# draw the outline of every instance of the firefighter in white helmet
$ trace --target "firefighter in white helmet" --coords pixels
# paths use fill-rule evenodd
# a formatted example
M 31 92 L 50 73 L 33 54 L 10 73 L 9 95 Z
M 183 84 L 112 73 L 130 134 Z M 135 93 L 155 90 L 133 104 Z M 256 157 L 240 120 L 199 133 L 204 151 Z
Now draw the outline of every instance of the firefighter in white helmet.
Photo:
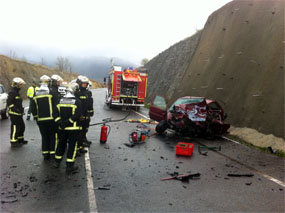
M 58 130 L 59 140 L 58 145 L 57 145 L 55 158 L 54 167 L 58 168 L 63 157 L 68 142 L 68 148 L 66 158 L 66 173 L 70 173 L 78 169 L 78 166 L 73 165 L 75 162 L 78 143 L 78 138 L 81 127 L 79 123 L 79 120 L 82 114 L 82 106 L 80 100 L 74 96 L 74 92 L 78 89 L 78 83 L 72 83 L 66 90 L 66 94 L 60 100 L 55 109 L 54 114 L 55 121 L 58 125 L 59 131 Z
M 12 88 L 8 95 L 7 105 L 10 118 L 11 122 L 11 127 L 10 142 L 12 147 L 17 146 L 24 144 L 28 143 L 27 142 L 24 138 L 25 124 L 23 120 L 24 110 L 22 103 L 22 99 L 20 96 L 19 92 L 22 87 L 25 83 L 25 81 L 21 78 L 17 77 L 12 79 Z
M 63 80 L 59 75 L 55 74 L 51 76 L 51 82 L 50 89 L 52 96 L 53 94 L 54 103 L 58 104 L 60 97 L 61 99 L 60 91 L 59 93 L 58 89 L 61 84 Z
M 89 79 L 85 76 L 78 76 L 77 81 L 79 85 L 79 91 L 75 93 L 75 96 L 81 100 L 82 106 L 82 115 L 80 121 L 82 128 L 80 132 L 79 141 L 79 153 L 86 153 L 86 150 L 83 148 L 84 146 L 89 147 L 92 141 L 88 141 L 86 135 L 88 131 L 90 121 L 90 117 L 92 117 L 94 113 L 93 108 L 93 100 L 91 91 L 86 90 L 88 89 Z
M 41 85 L 38 91 L 37 89 L 35 96 L 33 97 L 32 110 L 32 111 L 34 118 L 36 118 L 39 129 L 41 134 L 42 140 L 42 154 L 44 158 L 44 160 L 47 160 L 54 159 L 55 151 L 55 139 L 56 127 L 53 116 L 54 105 L 53 102 L 53 97 L 49 90 L 48 85 L 51 79 L 46 75 L 44 75 L 40 78 L 41 84 Z

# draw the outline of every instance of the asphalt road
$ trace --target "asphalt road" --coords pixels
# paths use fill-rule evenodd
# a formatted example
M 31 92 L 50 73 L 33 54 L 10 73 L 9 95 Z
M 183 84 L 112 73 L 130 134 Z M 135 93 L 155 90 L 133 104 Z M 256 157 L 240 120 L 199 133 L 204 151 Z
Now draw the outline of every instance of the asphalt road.
M 100 126 L 89 127 L 88 138 L 93 142 L 87 155 L 78 157 L 76 161 L 80 168 L 79 172 L 66 177 L 64 162 L 59 169 L 53 168 L 50 162 L 44 162 L 41 153 L 41 143 L 39 131 L 35 121 L 26 121 L 25 139 L 29 141 L 27 145 L 11 149 L 9 141 L 10 120 L 1 120 L 0 134 L 1 138 L 1 212 L 87 212 L 91 211 L 108 212 L 235 212 L 284 212 L 284 160 L 275 156 L 238 144 L 223 139 L 209 140 L 194 138 L 181 138 L 170 132 L 162 136 L 155 135 L 147 139 L 146 143 L 131 148 L 124 145 L 128 140 L 129 135 L 139 124 L 123 122 L 109 123 L 111 130 L 106 144 L 99 144 L 100 132 Z M 91 123 L 101 122 L 105 118 L 120 119 L 129 112 L 118 109 L 110 109 L 104 105 L 105 89 L 95 89 L 93 93 L 95 114 Z M 175 147 L 178 141 L 194 143 L 194 154 L 190 157 L 178 157 L 175 153 Z M 177 180 L 169 180 L 161 181 L 161 178 L 168 177 L 174 172 L 181 174 L 192 173 L 200 173 L 200 178 L 184 182 Z M 221 151 L 208 151 L 207 155 L 199 155 L 198 150 L 198 145 L 221 146 Z M 228 177 L 232 174 L 253 174 L 253 177 Z M 128 118 L 137 119 L 142 118 L 132 111 Z M 141 109 L 140 113 L 147 115 L 147 109 Z M 150 129 L 156 126 L 150 124 Z M 153 128 L 150 133 L 154 133 Z

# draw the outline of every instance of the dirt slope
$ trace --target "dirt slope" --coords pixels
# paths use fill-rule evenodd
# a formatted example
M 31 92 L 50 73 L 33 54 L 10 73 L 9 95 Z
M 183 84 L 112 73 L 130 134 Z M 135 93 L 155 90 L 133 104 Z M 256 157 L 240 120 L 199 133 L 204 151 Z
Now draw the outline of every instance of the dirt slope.
M 33 80 L 39 81 L 39 79 L 43 74 L 50 76 L 54 74 L 58 74 L 59 75 L 66 81 L 70 81 L 76 78 L 77 78 L 78 74 L 73 74 L 62 72 L 57 71 L 41 65 L 31 64 L 23 61 L 11 59 L 8 57 L 1 55 L 0 56 L 0 83 L 4 85 L 7 91 L 8 90 L 10 89 L 11 80 L 15 77 L 21 77 L 26 83 L 21 91 L 22 97 L 26 99 L 26 93 L 27 89 L 31 84 Z M 104 86 L 102 84 L 92 80 L 92 84 L 93 88 L 102 87 Z
M 266 134 L 273 134 L 279 137 L 284 137 L 284 46 L 285 42 L 284 35 L 284 1 L 257 0 L 245 1 L 238 0 L 229 3 L 210 15 L 202 31 L 201 37 L 193 55 L 188 61 L 184 61 L 188 66 L 180 82 L 167 87 L 176 89 L 170 90 L 166 90 L 165 94 L 170 102 L 181 96 L 189 95 L 196 96 L 204 96 L 219 100 L 222 104 L 228 114 L 228 121 L 232 124 L 238 127 L 249 127 Z M 153 69 L 152 60 L 147 65 L 150 73 L 159 73 L 164 72 L 160 69 Z M 150 100 L 153 98 L 152 87 L 159 87 L 155 85 L 149 85 L 149 96 Z M 166 56 L 164 62 L 168 60 Z M 184 45 L 190 45 L 185 42 Z M 179 75 L 178 69 L 176 74 Z M 181 60 L 177 58 L 176 61 Z M 155 58 L 153 60 L 159 60 Z

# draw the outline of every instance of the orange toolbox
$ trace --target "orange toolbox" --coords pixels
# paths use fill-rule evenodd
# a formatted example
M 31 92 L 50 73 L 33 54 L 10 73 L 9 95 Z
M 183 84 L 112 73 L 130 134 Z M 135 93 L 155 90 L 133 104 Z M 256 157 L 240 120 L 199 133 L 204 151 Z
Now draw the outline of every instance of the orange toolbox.
M 191 143 L 179 142 L 178 143 L 176 146 L 176 155 L 191 156 L 193 152 L 194 146 L 195 145 Z

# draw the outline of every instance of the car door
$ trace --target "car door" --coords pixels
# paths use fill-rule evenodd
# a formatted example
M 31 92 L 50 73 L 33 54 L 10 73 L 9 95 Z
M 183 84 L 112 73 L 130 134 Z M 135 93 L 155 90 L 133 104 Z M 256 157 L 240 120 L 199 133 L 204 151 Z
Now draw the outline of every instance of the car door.
M 6 108 L 6 104 L 8 96 L 6 92 L 5 91 L 4 87 L 1 85 L 0 86 L 0 109 L 1 111 L 5 109 Z
M 149 114 L 150 118 L 156 121 L 166 120 L 167 106 L 164 98 L 160 96 L 156 96 L 151 106 L 150 105 Z

